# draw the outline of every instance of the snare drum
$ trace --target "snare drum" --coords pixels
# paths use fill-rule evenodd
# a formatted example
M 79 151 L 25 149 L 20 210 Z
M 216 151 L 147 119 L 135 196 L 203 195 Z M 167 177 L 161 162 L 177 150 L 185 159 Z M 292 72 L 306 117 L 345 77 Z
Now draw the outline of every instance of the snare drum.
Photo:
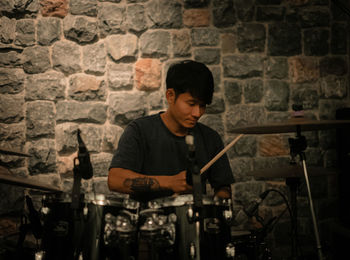
M 50 194 L 44 196 L 42 209 L 44 232 L 41 246 L 43 251 L 44 259 L 78 259 L 79 255 L 86 259 L 130 259 L 129 255 L 133 251 L 132 247 L 136 245 L 135 241 L 138 215 L 139 203 L 130 199 L 121 197 L 108 197 L 103 194 L 82 194 L 78 210 L 73 210 L 71 206 L 71 194 L 62 193 L 60 194 Z M 119 227 L 121 222 L 122 228 Z
M 228 224 L 229 219 L 232 213 L 230 200 L 212 199 L 214 198 L 204 195 L 202 197 L 202 201 L 203 207 L 197 222 L 192 215 L 194 209 L 193 194 L 187 194 L 174 197 L 166 197 L 150 201 L 146 210 L 140 211 L 140 238 L 150 242 L 153 259 L 195 259 L 198 253 L 200 254 L 200 259 L 225 259 L 226 255 L 225 251 L 226 247 L 230 240 L 230 228 Z M 196 252 L 195 242 L 199 239 L 200 243 L 200 252 Z M 196 226 L 199 227 L 199 232 L 196 231 Z

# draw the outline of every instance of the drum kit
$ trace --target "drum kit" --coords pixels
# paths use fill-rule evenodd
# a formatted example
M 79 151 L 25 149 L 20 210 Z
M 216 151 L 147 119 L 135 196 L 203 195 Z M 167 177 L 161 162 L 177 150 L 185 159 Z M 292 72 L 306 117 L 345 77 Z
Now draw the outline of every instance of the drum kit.
M 75 164 L 75 174 L 72 194 L 66 194 L 58 187 L 39 182 L 33 179 L 16 177 L 5 167 L 0 166 L 0 183 L 10 184 L 43 191 L 42 206 L 37 215 L 40 219 L 40 229 L 36 237 L 41 240 L 40 249 L 35 255 L 35 259 L 140 259 L 149 259 L 153 260 L 164 259 L 231 259 L 266 260 L 271 259 L 271 253 L 265 242 L 265 238 L 270 229 L 266 226 L 256 232 L 250 231 L 233 232 L 232 226 L 238 225 L 239 214 L 244 213 L 248 218 L 255 211 L 267 193 L 252 207 L 234 214 L 233 203 L 231 199 L 223 199 L 196 193 L 196 188 L 192 194 L 165 197 L 142 203 L 131 199 L 127 196 L 109 196 L 105 194 L 85 193 L 80 193 L 80 184 L 81 178 L 91 178 L 90 174 L 84 176 L 79 165 Z M 300 157 L 301 166 L 295 164 L 284 168 L 255 171 L 248 174 L 257 178 L 286 178 L 286 183 L 291 188 L 292 220 L 292 225 L 296 225 L 297 218 L 295 210 L 297 185 L 290 180 L 305 178 L 308 191 L 308 197 L 315 235 L 319 260 L 323 259 L 322 251 L 310 188 L 308 172 L 304 151 L 306 147 L 306 141 L 300 132 L 345 127 L 350 126 L 350 120 L 329 120 L 321 121 L 295 118 L 290 121 L 265 125 L 236 128 L 232 131 L 240 135 L 212 160 L 200 170 L 193 168 L 192 176 L 199 175 L 206 170 L 244 135 L 251 134 L 296 133 L 296 137 L 289 139 L 291 158 Z M 15 151 L 0 149 L 1 154 L 30 157 L 30 155 Z M 89 154 L 80 144 L 78 158 L 89 164 L 90 161 L 83 157 Z M 329 174 L 324 168 L 315 168 L 309 172 L 313 175 Z M 293 233 L 292 256 L 296 259 L 296 233 Z M 193 177 L 193 185 L 199 182 Z M 84 171 L 90 171 L 89 167 L 85 166 Z

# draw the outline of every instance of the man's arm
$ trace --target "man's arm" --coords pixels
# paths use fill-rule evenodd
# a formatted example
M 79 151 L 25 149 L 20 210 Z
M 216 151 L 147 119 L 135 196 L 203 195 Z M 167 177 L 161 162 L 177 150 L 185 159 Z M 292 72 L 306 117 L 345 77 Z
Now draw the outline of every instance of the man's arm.
M 133 194 L 146 192 L 155 191 L 169 190 L 175 193 L 183 193 L 191 191 L 192 187 L 186 184 L 186 172 L 184 171 L 172 176 L 150 176 L 138 173 L 127 169 L 119 168 L 111 168 L 109 172 L 108 179 L 108 185 L 110 190 L 129 194 Z

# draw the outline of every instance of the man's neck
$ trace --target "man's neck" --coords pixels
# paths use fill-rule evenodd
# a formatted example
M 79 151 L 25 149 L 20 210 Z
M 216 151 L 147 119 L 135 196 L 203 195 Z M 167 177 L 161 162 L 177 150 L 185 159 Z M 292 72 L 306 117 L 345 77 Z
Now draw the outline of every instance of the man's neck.
M 183 127 L 176 122 L 176 121 L 169 112 L 170 111 L 163 112 L 165 113 L 160 114 L 162 120 L 165 125 L 169 130 L 171 132 L 175 135 L 178 136 L 186 136 L 188 133 L 188 129 Z

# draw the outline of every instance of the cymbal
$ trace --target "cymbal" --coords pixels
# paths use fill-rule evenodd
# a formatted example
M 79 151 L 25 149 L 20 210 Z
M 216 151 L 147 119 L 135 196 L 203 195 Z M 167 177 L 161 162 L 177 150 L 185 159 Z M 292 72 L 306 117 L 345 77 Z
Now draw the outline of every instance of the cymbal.
M 259 179 L 283 178 L 297 178 L 304 177 L 304 174 L 303 167 L 299 165 L 289 165 L 291 166 L 276 168 L 271 168 L 249 172 L 247 175 L 252 176 Z M 309 177 L 317 176 L 321 176 L 332 175 L 336 174 L 336 170 L 334 169 L 329 169 L 321 167 L 307 167 L 307 172 Z
M 0 154 L 12 155 L 21 156 L 27 157 L 31 157 L 31 155 L 16 151 L 7 150 L 7 149 L 0 148 Z
M 63 191 L 59 188 L 55 186 L 43 183 L 39 182 L 41 181 L 33 180 L 28 178 L 24 178 L 12 175 L 10 171 L 4 167 L 0 166 L 0 183 L 10 184 L 19 186 L 24 187 L 41 190 L 46 191 L 57 192 L 61 192 Z
M 348 126 L 350 126 L 350 120 L 313 120 L 302 118 L 293 118 L 285 122 L 277 123 L 272 123 L 264 125 L 254 125 L 236 128 L 229 131 L 234 133 L 249 134 L 267 134 L 282 133 L 297 132 L 298 128 L 300 128 L 300 131 L 306 131 L 323 130 Z

